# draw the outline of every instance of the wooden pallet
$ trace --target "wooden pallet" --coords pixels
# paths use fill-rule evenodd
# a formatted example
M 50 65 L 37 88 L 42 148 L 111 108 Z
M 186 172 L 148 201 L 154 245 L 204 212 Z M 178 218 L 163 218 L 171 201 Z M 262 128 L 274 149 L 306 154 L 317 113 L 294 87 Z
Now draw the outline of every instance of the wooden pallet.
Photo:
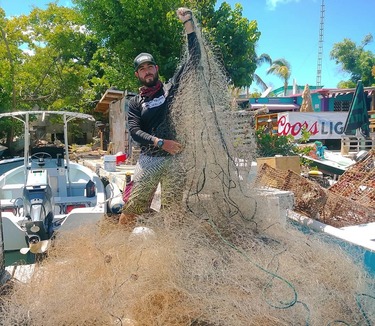
M 375 133 L 375 110 L 370 110 L 369 112 L 368 110 L 369 118 L 370 126 L 369 124 L 370 133 Z
M 368 151 L 375 148 L 375 133 L 371 133 L 369 137 L 365 137 L 347 136 L 341 138 L 341 153 L 342 155 L 346 155 L 350 152 L 358 152 L 362 150 L 364 150 Z

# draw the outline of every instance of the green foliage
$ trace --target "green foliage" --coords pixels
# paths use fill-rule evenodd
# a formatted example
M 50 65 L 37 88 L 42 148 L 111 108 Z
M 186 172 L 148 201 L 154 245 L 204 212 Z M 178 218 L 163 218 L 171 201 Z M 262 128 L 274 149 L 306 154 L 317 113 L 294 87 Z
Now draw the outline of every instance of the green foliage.
M 337 86 L 339 88 L 354 88 L 356 87 L 356 83 L 350 80 L 346 81 L 340 81 Z
M 12 127 L 16 135 L 17 133 L 18 135 L 23 133 L 23 123 L 12 118 L 3 118 L 1 119 L 0 120 L 0 140 L 6 139 L 8 131 L 12 129 Z
M 305 129 L 304 127 L 301 132 L 301 139 L 295 140 L 293 136 L 289 135 L 286 136 L 275 133 L 267 132 L 266 127 L 261 127 L 256 131 L 257 157 L 272 157 L 276 155 L 289 156 L 294 156 L 298 155 L 300 158 L 301 165 L 309 165 L 310 161 L 303 158 L 303 155 L 308 155 L 311 151 L 315 150 L 315 145 L 307 146 L 300 146 L 298 145 L 307 143 L 312 134 Z
M 102 41 L 102 46 L 106 48 L 119 59 L 123 67 L 129 68 L 121 69 L 120 72 L 127 75 L 122 84 L 117 86 L 123 89 L 135 88 L 137 86 L 133 69 L 133 60 L 136 55 L 141 52 L 149 52 L 153 54 L 160 68 L 160 74 L 165 78 L 170 78 L 175 70 L 180 57 L 182 38 L 182 26 L 177 21 L 175 17 L 175 11 L 178 7 L 178 2 L 174 0 L 155 1 L 147 0 L 141 0 L 137 1 L 129 0 L 110 1 L 104 0 L 76 0 L 75 3 L 85 19 L 86 26 L 95 33 Z
M 257 98 L 261 97 L 262 93 L 257 91 L 253 91 L 255 92 L 250 93 L 249 97 L 252 98 Z
M 311 136 L 311 133 L 309 132 L 305 126 L 303 126 L 301 132 L 301 138 L 299 139 L 299 143 L 307 143 L 309 140 Z
M 8 105 L 1 108 L 6 111 L 13 110 L 28 110 L 36 106 L 46 109 L 60 109 L 68 107 L 79 107 L 83 112 L 85 107 L 83 101 L 85 90 L 89 87 L 88 80 L 91 69 L 88 65 L 98 46 L 94 36 L 87 32 L 84 27 L 82 18 L 78 12 L 70 8 L 59 7 L 53 3 L 45 10 L 33 9 L 29 16 L 22 16 L 3 21 L 11 53 L 6 55 L 2 50 L 2 45 L 0 41 L 0 53 L 3 71 L 7 82 L 1 82 L 1 85 L 6 85 L 6 93 L 9 97 L 4 103 L 10 103 L 11 94 L 17 94 L 12 108 Z M 85 109 L 91 111 L 92 107 Z M 14 65 L 13 70 L 10 63 Z M 10 82 L 13 78 L 14 82 Z
M 255 45 L 259 38 L 261 33 L 257 30 L 257 21 L 250 21 L 246 18 L 242 17 L 242 5 L 236 4 L 234 10 L 224 1 L 217 11 L 213 14 L 212 18 L 207 20 L 207 28 L 210 39 L 212 43 L 217 45 L 220 50 L 224 64 L 231 82 L 236 87 L 242 87 L 251 85 L 254 72 L 257 66 L 257 57 L 255 51 Z
M 242 7 L 237 4 L 233 10 L 225 1 L 216 12 L 215 9 L 215 0 L 196 1 L 167 0 L 161 1 L 141 0 L 137 1 L 129 0 L 108 1 L 104 0 L 73 0 L 84 17 L 88 28 L 96 33 L 106 47 L 118 57 L 123 67 L 122 72 L 126 78 L 122 79 L 123 83 L 116 86 L 125 89 L 136 90 L 137 85 L 132 66 L 134 57 L 141 52 L 151 52 L 158 63 L 160 76 L 165 80 L 169 79 L 174 73 L 181 56 L 181 48 L 184 40 L 183 29 L 175 14 L 176 9 L 181 6 L 186 6 L 192 9 L 200 22 L 201 28 L 220 54 L 230 80 L 235 87 L 249 86 L 252 81 L 252 76 L 256 66 L 254 60 L 255 56 L 254 49 L 260 35 L 255 21 L 250 22 L 242 16 Z
M 102 93 L 108 88 L 109 83 L 96 94 L 91 94 L 91 76 L 97 75 L 90 65 L 93 56 L 100 47 L 94 35 L 85 29 L 80 13 L 73 9 L 60 7 L 52 3 L 44 10 L 34 8 L 28 16 L 13 17 L 9 19 L 4 18 L 0 10 L 0 25 L 2 39 L 0 43 L 0 88 L 1 112 L 28 110 L 38 108 L 53 110 L 68 110 L 91 113 L 95 103 L 95 99 L 100 98 Z M 12 141 L 13 136 L 19 135 L 22 131 L 15 122 L 11 123 L 2 118 L 0 125 L 2 138 L 6 137 L 8 146 Z
M 291 68 L 290 64 L 286 59 L 282 58 L 273 61 L 271 67 L 267 70 L 267 74 L 273 74 L 280 78 L 284 81 L 284 96 L 286 96 L 288 86 L 288 82 L 291 75 Z
M 370 51 L 365 51 L 364 47 L 368 44 L 373 41 L 372 35 L 368 33 L 364 38 L 360 45 L 356 45 L 352 40 L 346 38 L 341 42 L 335 43 L 330 53 L 331 59 L 335 60 L 335 63 L 341 65 L 341 69 L 345 72 L 350 74 L 350 85 L 356 85 L 357 81 L 361 79 L 364 86 L 371 86 L 375 84 L 375 77 L 372 71 L 375 66 L 375 55 Z M 342 81 L 339 85 L 340 87 L 349 85 Z
M 276 133 L 267 132 L 265 127 L 262 127 L 257 130 L 256 129 L 257 157 L 272 157 L 276 155 L 281 155 L 286 156 L 295 155 L 294 149 L 295 145 L 294 141 L 294 137 L 289 135 L 288 136 L 280 135 Z
M 124 90 L 137 91 L 139 81 L 134 77 L 133 58 L 140 52 L 152 52 L 160 67 L 161 80 L 167 80 L 172 76 L 180 60 L 184 39 L 183 26 L 178 20 L 175 12 L 178 7 L 184 6 L 192 8 L 199 21 L 201 29 L 220 54 L 228 74 L 228 78 L 234 86 L 250 86 L 256 65 L 254 47 L 260 35 L 255 21 L 249 21 L 242 16 L 242 7 L 237 4 L 233 10 L 226 2 L 215 10 L 216 0 L 165 0 L 161 1 L 141 0 L 119 0 L 115 1 L 101 0 L 74 0 L 76 8 L 61 7 L 52 1 L 45 10 L 34 8 L 29 14 L 7 19 L 4 11 L 0 8 L 0 104 L 0 112 L 38 108 L 55 110 L 66 109 L 90 113 L 109 86 Z M 12 124 L 1 122 L 0 129 L 3 134 L 13 135 Z
M 24 29 L 28 29 L 28 49 L 33 53 L 25 57 L 22 74 L 18 75 L 19 83 L 24 86 L 21 92 L 23 102 L 45 108 L 58 109 L 69 107 L 80 107 L 83 112 L 84 105 L 80 102 L 86 87 L 88 87 L 87 80 L 91 70 L 88 64 L 91 60 L 88 56 L 93 54 L 96 46 L 92 49 L 95 38 L 85 30 L 81 15 L 75 10 L 58 6 L 51 3 L 46 10 L 35 9 L 19 23 Z

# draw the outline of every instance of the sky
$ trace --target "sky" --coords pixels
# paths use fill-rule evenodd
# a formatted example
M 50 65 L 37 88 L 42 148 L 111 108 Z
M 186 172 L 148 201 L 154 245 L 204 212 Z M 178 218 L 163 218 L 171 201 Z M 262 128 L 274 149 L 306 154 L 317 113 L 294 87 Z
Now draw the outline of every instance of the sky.
M 240 3 L 243 8 L 243 16 L 251 20 L 256 20 L 261 35 L 256 48 L 257 54 L 267 53 L 273 60 L 284 58 L 290 63 L 292 72 L 289 83 L 293 84 L 293 79 L 299 85 L 309 84 L 311 86 L 316 85 L 322 0 L 225 0 L 233 8 L 235 3 Z M 335 43 L 341 42 L 346 38 L 350 39 L 359 46 L 364 38 L 369 32 L 375 37 L 375 21 L 374 17 L 375 7 L 375 0 L 324 0 L 325 11 L 324 16 L 323 45 L 321 83 L 324 88 L 336 88 L 340 80 L 349 80 L 349 75 L 340 71 L 340 66 L 330 59 L 330 53 Z M 275 89 L 283 86 L 283 81 L 275 76 L 267 75 L 266 72 L 269 66 L 264 64 L 255 71 L 267 84 Z M 364 48 L 375 53 L 375 40 Z M 251 89 L 258 88 L 253 84 Z
M 316 86 L 317 70 L 322 0 L 225 0 L 233 9 L 236 2 L 243 6 L 243 16 L 250 20 L 256 20 L 261 35 L 256 48 L 257 54 L 267 53 L 274 60 L 281 58 L 287 59 L 291 66 L 291 74 L 290 85 L 294 81 L 299 85 L 305 85 Z M 324 8 L 323 48 L 321 82 L 324 88 L 335 88 L 340 81 L 349 79 L 349 75 L 340 71 L 340 66 L 330 59 L 330 53 L 335 43 L 341 42 L 346 38 L 360 45 L 365 36 L 370 33 L 375 37 L 375 0 L 324 0 Z M 4 9 L 7 16 L 27 14 L 35 7 L 44 8 L 52 0 L 0 0 L 0 6 Z M 283 81 L 275 76 L 265 74 L 268 68 L 267 64 L 264 64 L 255 71 L 267 84 L 275 89 L 283 86 Z M 71 0 L 59 0 L 58 5 L 72 6 Z M 375 40 L 364 48 L 375 53 Z M 250 91 L 260 91 L 259 87 L 253 84 Z M 217 7 L 224 1 L 218 0 Z

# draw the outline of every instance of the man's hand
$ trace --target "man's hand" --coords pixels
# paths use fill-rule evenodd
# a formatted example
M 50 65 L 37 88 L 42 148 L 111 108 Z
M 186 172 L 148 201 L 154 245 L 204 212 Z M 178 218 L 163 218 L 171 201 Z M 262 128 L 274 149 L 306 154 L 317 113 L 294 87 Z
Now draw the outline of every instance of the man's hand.
M 184 23 L 192 19 L 192 12 L 191 10 L 187 8 L 182 7 L 178 9 L 177 10 L 176 12 L 179 19 L 180 19 L 182 23 Z
M 171 140 L 164 140 L 164 144 L 162 148 L 165 151 L 171 154 L 171 155 L 175 155 L 180 153 L 181 152 L 183 148 L 181 144 L 175 141 Z
M 176 12 L 178 17 L 183 24 L 186 32 L 188 34 L 194 32 L 195 27 L 194 29 L 193 15 L 191 10 L 190 9 L 181 7 Z
M 164 138 L 164 143 L 162 147 L 162 149 L 172 155 L 175 155 L 179 153 L 183 150 L 183 148 L 181 144 L 173 140 L 165 140 Z M 154 143 L 156 147 L 157 141 L 159 140 L 157 137 Z

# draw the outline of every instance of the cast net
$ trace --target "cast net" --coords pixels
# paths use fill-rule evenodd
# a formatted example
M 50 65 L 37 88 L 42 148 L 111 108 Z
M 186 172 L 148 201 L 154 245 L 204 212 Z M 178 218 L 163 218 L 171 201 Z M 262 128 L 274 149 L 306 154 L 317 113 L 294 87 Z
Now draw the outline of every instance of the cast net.
M 374 281 L 363 268 L 361 250 L 355 255 L 349 255 L 336 244 L 319 235 L 297 228 L 280 217 L 280 203 L 253 191 L 251 164 L 255 147 L 251 128 L 238 124 L 238 116 L 232 109 L 226 76 L 215 52 L 197 28 L 202 55 L 198 71 L 192 70 L 186 73 L 172 109 L 172 120 L 185 150 L 175 161 L 186 171 L 180 178 L 186 178 L 183 202 L 173 207 L 141 216 L 135 231 L 124 230 L 108 217 L 98 225 L 59 234 L 47 258 L 37 265 L 37 269 L 28 284 L 13 283 L 13 288 L 1 297 L 1 325 L 148 325 L 242 326 L 257 325 L 370 325 L 375 322 Z

